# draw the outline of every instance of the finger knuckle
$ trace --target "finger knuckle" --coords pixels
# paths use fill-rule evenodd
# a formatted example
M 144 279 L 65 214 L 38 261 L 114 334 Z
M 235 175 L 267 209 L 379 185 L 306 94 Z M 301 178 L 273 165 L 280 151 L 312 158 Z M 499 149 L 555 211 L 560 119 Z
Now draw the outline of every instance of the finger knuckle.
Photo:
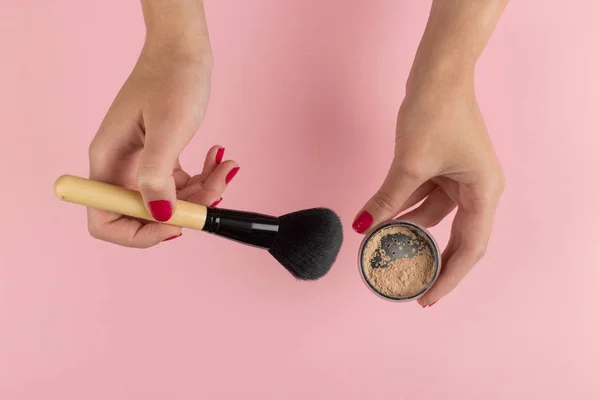
M 480 185 L 475 191 L 471 203 L 472 211 L 476 213 L 483 213 L 490 209 L 495 208 L 499 200 L 504 189 L 503 183 L 500 181 L 490 181 L 483 185 Z
M 505 188 L 506 184 L 506 178 L 503 170 L 500 166 L 493 171 L 493 172 L 489 174 L 488 180 L 489 184 L 489 195 L 494 198 L 499 198 L 503 192 Z
M 470 259 L 475 260 L 475 262 L 479 262 L 484 257 L 487 252 L 487 244 L 472 244 L 474 245 L 467 246 L 464 251 L 465 251 L 466 256 Z
M 374 204 L 380 209 L 387 212 L 394 212 L 397 208 L 397 204 L 396 200 L 385 192 L 377 192 L 373 198 Z
M 503 170 L 500 170 L 498 176 L 496 187 L 497 187 L 497 194 L 499 198 L 504 192 L 506 188 L 506 176 Z
M 137 232 L 119 236 L 117 241 L 116 237 L 110 239 L 114 243 L 124 247 L 135 249 L 144 249 L 150 247 L 146 240 L 141 240 Z
M 153 243 L 139 242 L 133 239 L 135 238 L 130 238 L 126 244 L 125 245 L 126 247 L 130 247 L 136 249 L 147 249 L 153 247 Z
M 91 237 L 95 239 L 101 240 L 102 238 L 101 229 L 99 229 L 96 225 L 90 224 L 88 224 L 88 232 Z
M 415 180 L 420 178 L 424 176 L 425 172 L 422 164 L 416 160 L 411 159 L 407 159 L 398 163 L 397 167 L 398 173 L 405 177 L 409 179 Z
M 446 274 L 445 277 L 445 283 L 444 287 L 442 291 L 444 295 L 446 295 L 452 291 L 457 288 L 460 283 L 461 279 L 461 277 L 455 274 Z
M 140 166 L 137 177 L 137 183 L 140 190 L 161 190 L 165 185 L 165 180 L 158 172 L 155 167 L 147 166 Z
M 488 201 L 492 201 L 498 199 L 505 190 L 506 183 L 506 179 L 503 170 L 499 168 L 487 174 L 483 181 L 486 183 L 480 186 L 479 194 L 484 200 Z
M 101 164 L 105 159 L 106 161 L 108 154 L 107 148 L 96 136 L 91 142 L 88 148 L 88 157 L 91 163 L 94 165 Z

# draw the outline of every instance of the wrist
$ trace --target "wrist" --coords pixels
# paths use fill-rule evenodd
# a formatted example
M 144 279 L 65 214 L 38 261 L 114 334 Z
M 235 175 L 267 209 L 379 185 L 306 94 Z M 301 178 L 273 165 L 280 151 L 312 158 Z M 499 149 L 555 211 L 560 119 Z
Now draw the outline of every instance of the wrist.
M 167 55 L 172 57 L 197 58 L 204 60 L 212 55 L 206 19 L 202 0 L 141 0 L 146 28 L 146 37 L 144 45 L 144 53 Z
M 463 60 L 453 60 L 452 58 L 438 57 L 432 60 L 420 60 L 418 55 L 413 65 L 406 83 L 406 93 L 411 94 L 420 91 L 436 92 L 461 91 L 470 91 L 474 89 L 475 62 L 466 62 Z

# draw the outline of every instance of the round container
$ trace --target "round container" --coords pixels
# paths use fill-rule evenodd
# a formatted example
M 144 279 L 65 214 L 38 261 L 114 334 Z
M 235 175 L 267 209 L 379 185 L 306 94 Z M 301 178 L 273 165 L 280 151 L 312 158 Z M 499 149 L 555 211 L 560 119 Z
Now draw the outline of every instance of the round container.
M 368 288 L 377 295 L 385 299 L 396 302 L 406 302 L 416 300 L 427 292 L 432 286 L 438 277 L 440 270 L 440 260 L 441 260 L 439 248 L 433 236 L 424 228 L 414 223 L 406 221 L 394 220 L 381 225 L 363 239 L 358 252 L 358 264 L 361 277 Z M 387 258 L 391 258 L 390 262 L 402 258 L 411 258 L 412 253 L 418 254 L 418 249 L 427 249 L 431 251 L 431 255 L 434 271 L 432 277 L 424 287 L 416 293 L 402 297 L 395 297 L 389 294 L 385 294 L 370 281 L 365 270 L 364 259 L 366 248 L 373 240 L 380 240 L 380 246 L 377 248 L 384 251 Z M 379 239 L 374 239 L 374 237 L 383 231 L 392 229 L 395 227 L 400 227 L 408 229 L 416 238 L 411 238 L 400 233 L 395 234 L 392 232 L 388 235 Z M 388 262 L 382 261 L 379 265 L 384 265 Z M 395 249 L 400 249 L 397 254 Z M 384 244 L 384 238 L 388 243 Z M 399 239 L 403 243 L 398 243 Z M 391 249 L 386 251 L 385 248 Z

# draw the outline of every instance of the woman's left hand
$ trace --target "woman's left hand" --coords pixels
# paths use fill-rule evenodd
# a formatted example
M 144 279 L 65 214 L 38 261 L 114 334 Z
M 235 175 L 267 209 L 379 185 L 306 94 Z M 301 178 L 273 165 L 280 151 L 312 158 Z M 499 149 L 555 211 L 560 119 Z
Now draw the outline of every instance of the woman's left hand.
M 399 111 L 397 124 L 395 154 L 390 170 L 381 187 L 357 215 L 353 227 L 358 233 L 368 233 L 376 226 L 389 220 L 422 201 L 421 205 L 400 218 L 431 228 L 437 224 L 458 207 L 453 223 L 450 240 L 442 256 L 442 268 L 439 278 L 429 291 L 417 301 L 424 307 L 429 306 L 451 292 L 484 255 L 491 232 L 497 205 L 504 186 L 504 177 L 502 169 L 489 138 L 475 96 L 472 77 L 461 82 L 454 82 L 450 85 L 437 82 L 430 82 L 410 86 Z

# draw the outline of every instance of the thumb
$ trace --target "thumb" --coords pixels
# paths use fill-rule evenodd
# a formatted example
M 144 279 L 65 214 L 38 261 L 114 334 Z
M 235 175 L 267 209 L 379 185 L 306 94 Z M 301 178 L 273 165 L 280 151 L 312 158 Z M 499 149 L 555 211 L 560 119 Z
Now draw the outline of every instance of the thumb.
M 144 148 L 141 153 L 139 167 L 137 177 L 137 184 L 143 199 L 154 219 L 160 222 L 166 222 L 172 217 L 176 203 L 176 187 L 173 175 L 173 170 L 181 151 L 176 145 L 175 141 L 171 135 L 149 130 L 146 132 Z
M 378 225 L 394 218 L 400 213 L 413 194 L 426 179 L 422 179 L 420 174 L 394 163 L 390 169 L 383 184 L 357 215 L 352 226 L 355 231 L 361 234 Z

